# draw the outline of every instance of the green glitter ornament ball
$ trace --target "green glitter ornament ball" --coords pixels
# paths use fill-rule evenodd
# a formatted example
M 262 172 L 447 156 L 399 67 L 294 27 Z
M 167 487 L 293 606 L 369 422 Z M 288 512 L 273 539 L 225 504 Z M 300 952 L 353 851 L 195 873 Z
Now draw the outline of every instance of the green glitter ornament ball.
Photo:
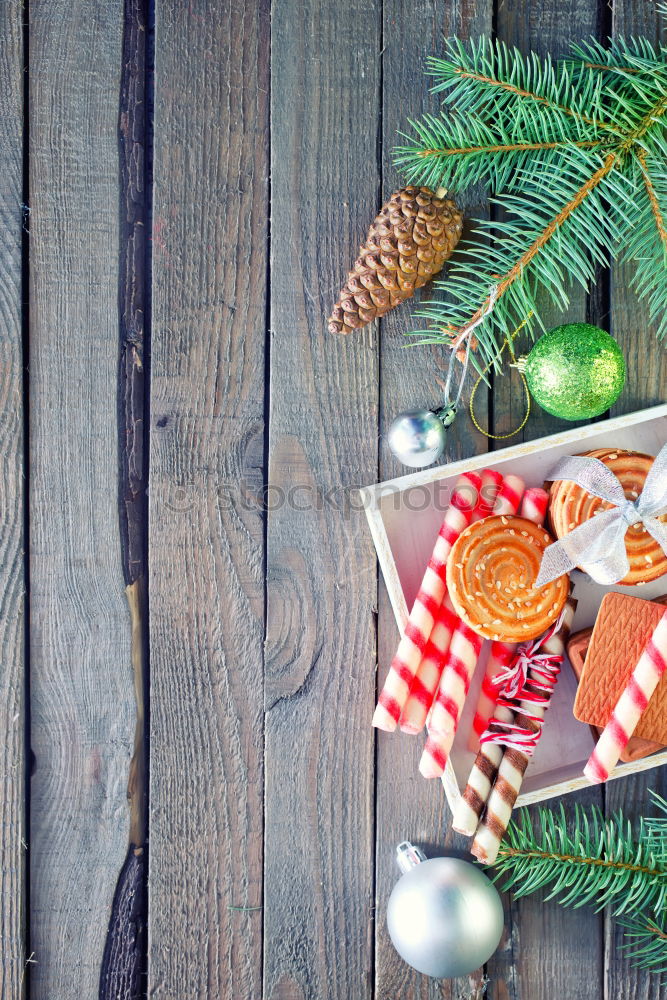
M 537 403 L 548 413 L 566 420 L 577 420 L 595 417 L 609 409 L 621 393 L 625 379 L 625 364 L 623 356 L 615 340 L 604 330 L 587 323 L 570 323 L 553 329 L 540 338 L 526 358 L 521 360 L 518 366 L 524 373 L 531 394 Z

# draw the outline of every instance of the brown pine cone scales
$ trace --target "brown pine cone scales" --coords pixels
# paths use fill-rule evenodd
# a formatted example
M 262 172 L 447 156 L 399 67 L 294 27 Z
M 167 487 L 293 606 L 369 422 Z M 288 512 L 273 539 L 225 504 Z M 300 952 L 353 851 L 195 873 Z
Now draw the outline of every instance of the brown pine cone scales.
M 398 304 L 410 297 L 440 271 L 456 246 L 461 235 L 463 214 L 452 200 L 437 196 L 430 188 L 409 186 L 395 192 L 382 208 L 370 228 L 367 238 L 340 294 L 329 321 L 329 332 L 347 334 L 384 315 Z

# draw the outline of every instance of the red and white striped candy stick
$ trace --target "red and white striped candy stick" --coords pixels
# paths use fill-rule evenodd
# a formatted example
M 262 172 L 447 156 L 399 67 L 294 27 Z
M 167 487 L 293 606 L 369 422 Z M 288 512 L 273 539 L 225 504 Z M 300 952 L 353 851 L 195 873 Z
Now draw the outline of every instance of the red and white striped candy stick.
M 491 644 L 485 673 L 479 695 L 468 746 L 470 750 L 476 751 L 479 747 L 479 738 L 486 729 L 489 721 L 493 715 L 498 696 L 498 689 L 494 682 L 496 677 L 508 667 L 516 651 L 516 643 L 493 640 Z
M 511 515 L 516 514 L 519 509 L 525 486 L 524 481 L 519 477 L 509 473 L 504 479 L 500 488 L 492 512 L 495 515 Z
M 423 728 L 428 713 L 432 705 L 441 676 L 453 631 L 458 621 L 457 617 L 447 593 L 442 604 L 422 660 L 411 686 L 409 695 L 400 718 L 400 729 L 405 732 L 415 734 Z M 502 481 L 502 475 L 493 469 L 484 469 L 481 474 L 481 483 L 477 503 L 472 513 L 471 522 L 483 519 L 492 512 L 496 497 Z
M 447 593 L 440 609 L 422 660 L 410 688 L 410 692 L 400 718 L 400 727 L 403 732 L 417 734 L 423 727 L 428 713 L 431 708 L 449 648 L 452 634 L 459 620 Z
M 507 667 L 516 649 L 517 644 L 493 641 L 475 713 L 469 744 L 469 749 L 476 751 L 479 746 L 479 740 L 493 714 L 499 689 L 493 684 L 493 679 Z M 538 525 L 542 525 L 545 519 L 549 496 L 547 492 L 541 488 L 526 488 L 521 502 L 520 515 Z
M 472 514 L 471 522 L 475 522 L 493 514 L 499 492 L 503 483 L 503 477 L 501 473 L 494 469 L 484 469 L 481 473 L 481 483 L 478 502 Z
M 478 498 L 481 480 L 475 472 L 469 472 L 461 475 L 458 479 L 429 563 L 396 653 L 392 662 L 373 717 L 373 725 L 388 732 L 395 729 L 434 626 L 436 616 L 443 602 L 445 591 L 446 562 L 453 543 L 469 523 Z
M 428 729 L 429 735 L 420 761 L 419 770 L 424 777 L 435 778 L 442 775 L 455 734 L 461 709 L 467 695 L 473 673 L 482 647 L 483 637 L 479 635 L 463 622 L 459 621 L 453 633 L 441 681 L 431 713 Z M 447 684 L 443 687 L 446 672 Z
M 455 640 L 458 631 L 461 637 L 460 654 L 449 663 L 450 657 L 445 665 L 429 722 L 429 730 L 430 734 L 445 733 L 456 730 L 463 702 L 460 698 L 462 689 L 459 680 L 464 679 L 466 670 L 468 687 L 481 649 L 481 642 L 472 644 L 469 637 L 477 634 L 460 621 L 450 643 L 450 650 L 454 652 Z M 516 476 L 509 474 L 500 485 L 492 511 L 493 515 L 502 514 L 515 514 L 519 507 L 524 488 L 523 480 Z M 476 656 L 472 656 L 472 645 L 476 650 Z M 464 697 L 468 693 L 465 685 Z
M 606 781 L 619 759 L 667 666 L 667 612 L 666 610 L 655 629 L 613 711 L 610 719 L 603 731 L 584 769 L 584 773 L 591 782 L 598 783 Z
M 544 524 L 548 505 L 549 495 L 545 490 L 539 487 L 532 487 L 525 490 L 521 504 L 520 515 L 525 518 L 540 526 Z
M 424 777 L 440 777 L 444 771 L 444 767 L 452 745 L 463 706 L 480 653 L 483 639 L 475 633 L 464 622 L 460 621 L 451 638 L 449 651 L 428 723 L 429 736 L 420 761 L 419 769 Z M 500 486 L 492 514 L 515 514 L 519 507 L 524 488 L 524 482 L 520 477 L 509 474 Z

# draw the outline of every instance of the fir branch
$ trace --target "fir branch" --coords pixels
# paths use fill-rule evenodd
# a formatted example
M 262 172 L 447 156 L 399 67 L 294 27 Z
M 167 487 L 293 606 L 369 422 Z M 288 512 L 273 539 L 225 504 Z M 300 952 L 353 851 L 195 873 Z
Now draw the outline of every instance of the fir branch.
M 422 158 L 433 155 L 442 156 L 477 154 L 504 153 L 516 151 L 531 151 L 553 149 L 564 149 L 569 148 L 570 144 L 563 142 L 540 142 L 535 143 L 517 143 L 501 145 L 477 146 L 455 149 L 428 149 L 419 151 L 418 155 Z M 597 148 L 602 144 L 598 141 L 578 141 L 571 144 L 577 147 L 582 148 Z
M 584 61 L 583 66 L 587 69 L 605 72 L 612 72 L 624 74 L 634 74 L 642 71 L 636 68 L 620 67 Z
M 634 275 L 631 280 L 632 287 L 647 304 L 651 322 L 655 325 L 658 335 L 663 337 L 667 332 L 667 193 L 667 174 L 664 155 L 650 158 L 643 149 L 636 156 L 636 186 L 630 196 L 632 200 L 632 211 L 622 230 L 618 256 L 621 261 L 634 265 Z
M 595 262 L 606 265 L 610 256 L 634 263 L 636 293 L 646 300 L 659 337 L 667 335 L 667 273 L 665 251 L 667 208 L 667 142 L 664 119 L 667 114 L 667 49 L 642 39 L 614 39 L 607 50 L 594 40 L 574 46 L 570 58 L 556 62 L 520 52 L 484 38 L 465 44 L 452 38 L 446 42 L 444 57 L 429 60 L 428 69 L 448 105 L 440 116 L 429 115 L 411 124 L 415 135 L 396 151 L 396 160 L 412 182 L 458 189 L 481 182 L 489 185 L 500 221 L 482 221 L 450 266 L 447 282 L 437 284 L 449 294 L 446 302 L 431 300 L 416 314 L 430 320 L 430 329 L 417 334 L 418 342 L 443 342 L 459 350 L 474 327 L 474 345 L 481 353 L 480 364 L 498 366 L 503 340 L 531 312 L 539 325 L 537 298 L 545 293 L 561 307 L 567 306 L 569 285 L 576 280 L 587 288 L 595 275 Z
M 627 40 L 622 36 L 602 42 L 593 38 L 580 42 L 571 43 L 570 48 L 572 59 L 568 64 L 575 73 L 578 68 L 591 68 L 595 70 L 632 75 L 643 74 L 650 77 L 667 72 L 667 67 L 664 62 L 665 46 L 661 45 L 657 49 L 648 39 L 640 37 Z M 660 55 L 662 59 L 656 60 L 656 54 Z
M 405 135 L 405 144 L 396 148 L 395 163 L 402 167 L 408 179 L 434 186 L 460 186 L 461 176 L 465 177 L 466 186 L 482 183 L 490 185 L 494 192 L 520 189 L 531 178 L 536 179 L 545 166 L 568 157 L 572 149 L 603 149 L 603 140 L 581 138 L 578 133 L 545 120 L 507 118 L 499 113 L 491 125 L 473 114 L 463 117 L 457 114 L 438 117 L 426 114 L 420 121 L 410 123 L 416 136 Z
M 529 106 L 538 114 L 545 112 L 552 118 L 586 130 L 613 128 L 603 119 L 604 109 L 601 98 L 602 84 L 592 76 L 577 87 L 573 86 L 571 76 L 562 63 L 556 64 L 547 56 L 543 61 L 534 53 L 525 56 L 502 42 L 481 38 L 464 45 L 457 39 L 445 40 L 445 58 L 432 58 L 427 61 L 427 73 L 436 79 L 432 92 L 443 92 L 446 101 L 469 112 L 502 113 L 510 106 L 514 114 L 518 108 Z
M 534 827 L 526 810 L 520 824 L 512 824 L 508 833 L 508 843 L 502 844 L 496 866 L 500 877 L 507 876 L 502 888 L 511 888 L 520 897 L 547 885 L 551 886 L 547 899 L 558 898 L 561 904 L 576 907 L 593 903 L 598 911 L 609 904 L 614 915 L 621 915 L 638 904 L 660 911 L 667 903 L 667 866 L 656 859 L 654 848 L 655 838 L 648 835 L 645 825 L 640 831 L 638 841 L 633 838 L 629 825 L 620 814 L 606 820 L 596 807 L 590 817 L 577 805 L 573 823 L 568 825 L 562 805 L 557 813 L 545 808 L 539 810 L 539 828 Z
M 555 899 L 562 905 L 576 907 L 591 903 L 598 910 L 608 905 L 613 915 L 623 917 L 619 921 L 625 936 L 623 947 L 635 965 L 657 972 L 667 971 L 667 931 L 659 921 L 667 902 L 667 802 L 654 792 L 650 792 L 659 814 L 640 821 L 637 836 L 633 837 L 630 824 L 620 812 L 607 820 L 595 806 L 588 815 L 580 806 L 576 806 L 574 819 L 568 822 L 562 804 L 558 810 L 539 808 L 537 826 L 533 825 L 527 810 L 523 810 L 521 820 L 511 822 L 493 867 L 497 870 L 496 881 L 504 878 L 503 889 L 511 888 L 516 896 L 524 896 L 545 888 L 549 890 L 546 899 Z

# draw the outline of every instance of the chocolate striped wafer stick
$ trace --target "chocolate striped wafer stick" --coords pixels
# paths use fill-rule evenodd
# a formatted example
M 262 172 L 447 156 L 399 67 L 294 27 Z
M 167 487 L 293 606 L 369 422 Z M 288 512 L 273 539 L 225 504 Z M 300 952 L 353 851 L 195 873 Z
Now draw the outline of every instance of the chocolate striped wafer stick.
M 512 725 L 526 736 L 509 730 L 506 739 L 510 745 L 506 745 L 499 765 L 495 782 L 491 788 L 483 817 L 477 828 L 471 851 L 476 858 L 486 864 L 492 864 L 496 859 L 502 838 L 507 829 L 516 799 L 519 793 L 530 757 L 538 738 L 542 720 L 548 704 L 540 704 L 540 690 L 544 690 L 539 667 L 529 671 L 526 692 L 535 696 L 520 702 Z M 541 651 L 551 656 L 562 658 L 569 635 L 577 602 L 571 597 L 567 601 L 560 618 L 557 630 L 551 634 L 541 646 Z M 529 749 L 520 749 L 521 743 L 525 739 Z M 530 738 L 531 732 L 536 735 Z
M 667 610 L 657 625 L 626 686 L 622 692 L 604 729 L 584 769 L 584 774 L 591 782 L 598 783 L 606 781 L 615 766 L 634 731 L 667 666 Z
M 461 475 L 458 479 L 429 563 L 396 653 L 392 662 L 371 723 L 378 728 L 388 731 L 395 729 L 434 626 L 436 617 L 444 599 L 447 557 L 455 540 L 468 525 L 477 502 L 481 481 L 480 477 L 472 471 Z
M 435 696 L 446 659 L 453 631 L 458 621 L 458 617 L 449 598 L 446 594 L 440 609 L 428 644 L 411 686 L 409 695 L 400 718 L 400 727 L 402 731 L 412 734 L 419 732 L 423 727 Z M 476 505 L 472 512 L 471 523 L 491 515 L 502 480 L 502 475 L 492 469 L 484 469 L 481 473 L 481 484 Z
M 503 755 L 503 746 L 489 742 L 481 745 L 469 775 L 466 786 L 454 812 L 452 825 L 455 830 L 469 836 L 473 836 L 476 830 Z M 500 671 L 508 668 L 516 652 L 516 644 L 509 643 L 493 642 L 490 659 L 494 659 L 494 666 Z M 500 730 L 493 723 L 512 723 L 514 716 L 513 710 L 496 703 L 497 687 L 494 691 L 493 720 L 487 720 L 484 731 L 495 732 Z
M 498 694 L 498 688 L 493 683 L 496 676 L 506 668 L 518 644 L 498 641 L 493 641 L 486 669 L 479 695 L 469 742 L 469 749 L 477 751 L 479 747 L 479 738 L 484 732 L 490 719 L 493 715 Z M 543 525 L 545 519 L 549 496 L 543 488 L 527 488 L 524 493 L 521 502 L 520 515 L 538 525 Z
M 420 774 L 428 778 L 440 777 L 443 773 L 454 739 L 463 706 L 480 653 L 483 639 L 461 620 L 451 637 L 448 656 L 443 669 L 438 689 L 428 721 L 428 736 L 419 765 Z M 493 515 L 504 514 L 515 514 L 520 505 L 525 483 L 520 477 L 509 474 L 500 485 L 492 511 Z

